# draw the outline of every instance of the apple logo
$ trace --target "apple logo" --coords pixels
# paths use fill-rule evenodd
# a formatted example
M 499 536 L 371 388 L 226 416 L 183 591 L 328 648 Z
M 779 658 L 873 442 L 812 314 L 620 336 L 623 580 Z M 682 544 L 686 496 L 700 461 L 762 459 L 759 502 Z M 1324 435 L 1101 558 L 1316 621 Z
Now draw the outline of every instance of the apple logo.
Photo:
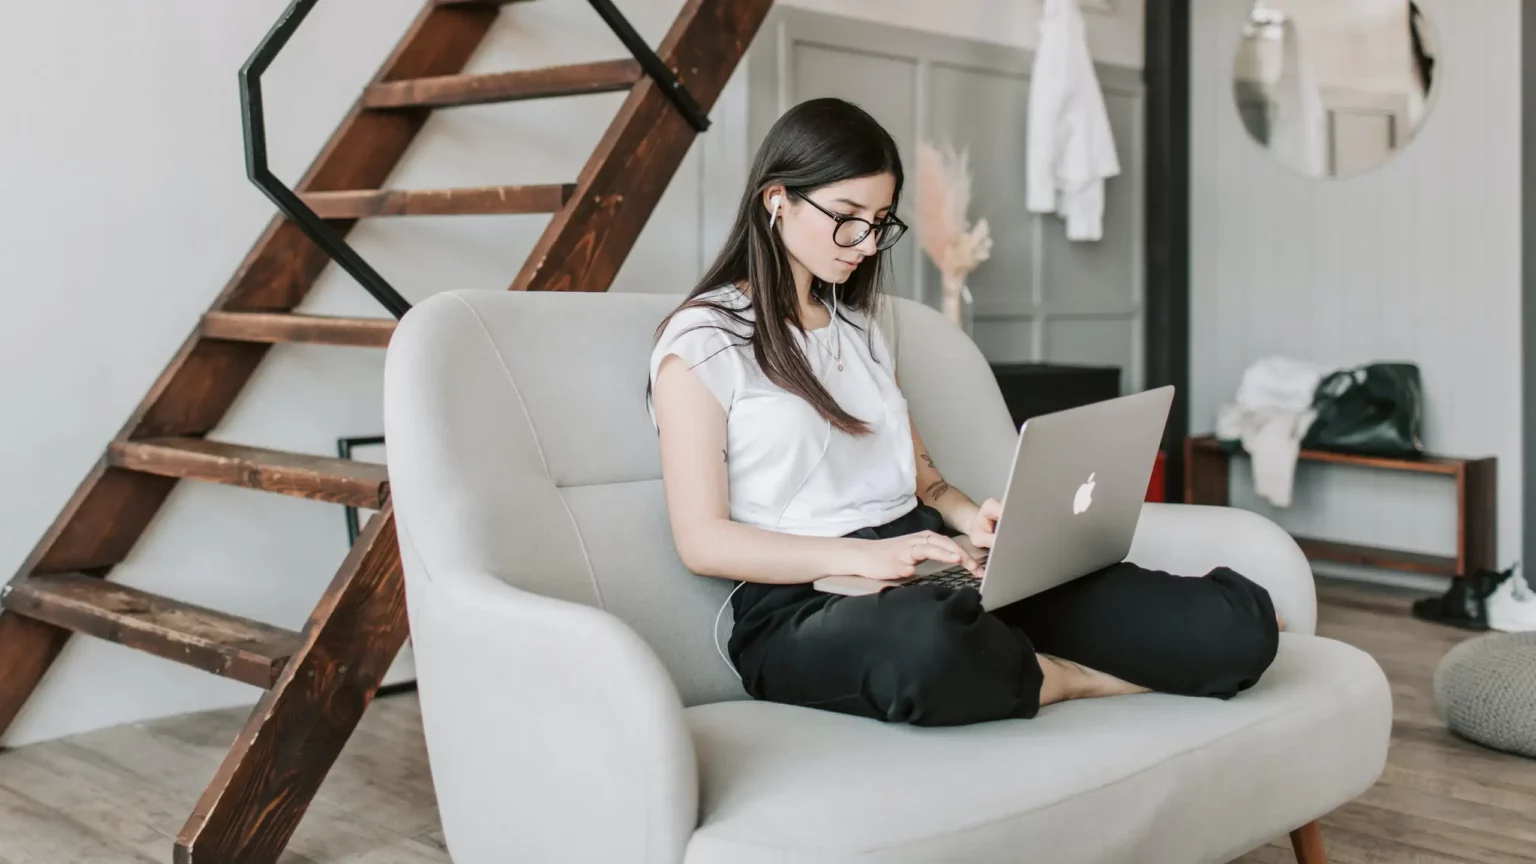
M 1073 501 L 1073 509 L 1074 515 L 1083 513 L 1091 507 L 1093 489 L 1095 485 L 1094 479 L 1096 472 L 1090 474 L 1088 480 L 1078 488 Z

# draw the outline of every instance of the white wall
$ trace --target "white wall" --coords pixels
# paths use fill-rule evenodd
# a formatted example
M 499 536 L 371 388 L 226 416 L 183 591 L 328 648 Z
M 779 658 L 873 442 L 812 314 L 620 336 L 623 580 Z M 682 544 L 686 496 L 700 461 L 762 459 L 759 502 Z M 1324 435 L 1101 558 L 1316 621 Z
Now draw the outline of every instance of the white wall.
M 1191 110 L 1192 140 L 1191 429 L 1210 430 L 1218 406 L 1231 398 L 1247 364 L 1275 352 L 1337 366 L 1378 359 L 1409 359 L 1421 364 L 1426 394 L 1425 439 L 1432 449 L 1457 455 L 1499 457 L 1499 563 L 1507 566 L 1521 550 L 1521 394 L 1520 3 L 1515 0 L 1424 0 L 1421 5 L 1438 38 L 1439 54 L 1428 116 L 1409 145 L 1381 168 L 1344 180 L 1313 180 L 1294 173 L 1248 139 L 1233 103 L 1232 62 L 1248 4 L 1234 0 L 1194 0 Z M 1308 465 L 1299 475 L 1295 504 L 1287 511 L 1272 510 L 1234 483 L 1235 500 L 1266 513 L 1299 533 L 1446 554 L 1454 549 L 1454 495 L 1448 483 L 1397 474 Z
M 286 5 L 286 0 L 214 4 L 140 0 L 132 4 L 93 4 L 89 15 L 68 4 L 15 5 L 0 32 L 0 77 L 28 84 L 10 89 L 0 121 L 0 235 L 7 239 L 0 260 L 0 400 L 8 419 L 0 450 L 0 580 L 15 571 L 226 281 L 273 211 L 244 176 L 235 71 Z M 134 587 L 298 629 L 346 552 L 340 507 L 227 487 L 184 482 L 114 578 Z M 454 110 L 437 114 L 391 180 L 397 189 L 573 180 L 624 96 L 610 95 Z M 295 180 L 420 7 L 422 0 L 328 0 L 319 6 L 266 78 L 271 163 L 280 176 Z M 101 641 L 75 637 L 2 742 L 12 745 L 155 716 L 253 702 L 255 689 Z M 337 437 L 380 432 L 381 351 L 279 345 L 212 438 L 331 456 Z M 372 219 L 352 233 L 355 246 L 412 301 L 445 289 L 500 289 L 509 283 L 546 222 L 543 216 Z M 622 56 L 623 48 L 581 0 L 543 0 L 508 7 L 470 69 L 490 71 Z M 616 290 L 686 291 L 714 248 L 704 249 L 699 205 L 703 164 L 695 148 L 617 279 Z M 921 0 L 802 0 L 797 6 L 1029 45 L 1039 0 L 956 0 L 942 16 Z M 1093 15 L 1093 40 L 1101 60 L 1140 65 L 1140 0 L 1113 0 L 1134 10 L 1120 19 Z M 383 315 L 374 302 L 332 267 L 303 309 L 326 314 Z M 623 0 L 621 6 L 648 41 L 658 43 L 682 0 Z
M 1037 44 L 1037 28 L 1044 0 L 782 0 L 783 4 L 974 39 L 997 42 L 1017 47 L 1032 48 Z M 1136 68 L 1143 66 L 1143 0 L 1078 0 L 1085 12 L 1090 50 L 1098 61 Z

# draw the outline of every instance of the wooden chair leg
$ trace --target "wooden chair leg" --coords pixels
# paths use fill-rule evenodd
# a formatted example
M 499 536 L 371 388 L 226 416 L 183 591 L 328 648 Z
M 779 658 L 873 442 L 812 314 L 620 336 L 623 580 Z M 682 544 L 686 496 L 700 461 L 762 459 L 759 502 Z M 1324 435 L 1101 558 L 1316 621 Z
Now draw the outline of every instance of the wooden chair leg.
M 1298 864 L 1326 864 L 1326 856 L 1319 823 L 1312 821 L 1290 833 L 1294 853 Z

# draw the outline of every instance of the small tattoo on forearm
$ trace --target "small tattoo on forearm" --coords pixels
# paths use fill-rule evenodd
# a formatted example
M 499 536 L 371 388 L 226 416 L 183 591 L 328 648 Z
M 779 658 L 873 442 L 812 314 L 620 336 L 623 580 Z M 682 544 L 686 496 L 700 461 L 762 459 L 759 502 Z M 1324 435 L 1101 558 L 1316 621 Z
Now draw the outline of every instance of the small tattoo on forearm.
M 921 453 L 921 458 L 925 461 L 930 468 L 936 468 L 935 464 L 927 452 Z
M 723 449 L 722 452 L 723 460 L 727 465 L 729 460 L 728 453 L 728 449 Z
M 948 492 L 951 488 L 948 483 L 941 479 L 928 487 L 927 492 L 927 497 L 932 501 L 938 499 Z

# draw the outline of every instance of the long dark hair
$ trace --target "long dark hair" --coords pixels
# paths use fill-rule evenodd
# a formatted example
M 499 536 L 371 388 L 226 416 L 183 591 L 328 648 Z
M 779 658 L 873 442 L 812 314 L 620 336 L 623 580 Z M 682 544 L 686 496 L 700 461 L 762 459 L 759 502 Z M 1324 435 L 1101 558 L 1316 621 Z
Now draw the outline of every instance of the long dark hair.
M 903 186 L 903 169 L 894 139 L 872 116 L 852 103 L 830 97 L 801 102 L 782 115 L 770 130 L 758 151 L 732 229 L 718 257 L 677 311 L 692 307 L 713 308 L 732 322 L 732 327 L 718 327 L 739 343 L 751 344 L 756 361 L 770 382 L 806 400 L 835 427 L 852 434 L 867 434 L 870 426 L 843 409 L 817 379 L 791 327 L 799 327 L 799 305 L 787 252 L 762 203 L 763 193 L 774 184 L 805 193 L 841 181 L 888 172 L 894 175 L 893 214 Z M 888 259 L 883 250 L 865 259 L 846 282 L 837 287 L 837 304 L 874 316 L 878 313 L 881 284 L 887 275 Z M 731 285 L 747 285 L 752 316 L 745 315 L 747 306 L 701 295 Z M 832 286 L 813 277 L 812 296 L 828 301 Z M 659 326 L 658 335 L 665 330 L 676 310 Z

